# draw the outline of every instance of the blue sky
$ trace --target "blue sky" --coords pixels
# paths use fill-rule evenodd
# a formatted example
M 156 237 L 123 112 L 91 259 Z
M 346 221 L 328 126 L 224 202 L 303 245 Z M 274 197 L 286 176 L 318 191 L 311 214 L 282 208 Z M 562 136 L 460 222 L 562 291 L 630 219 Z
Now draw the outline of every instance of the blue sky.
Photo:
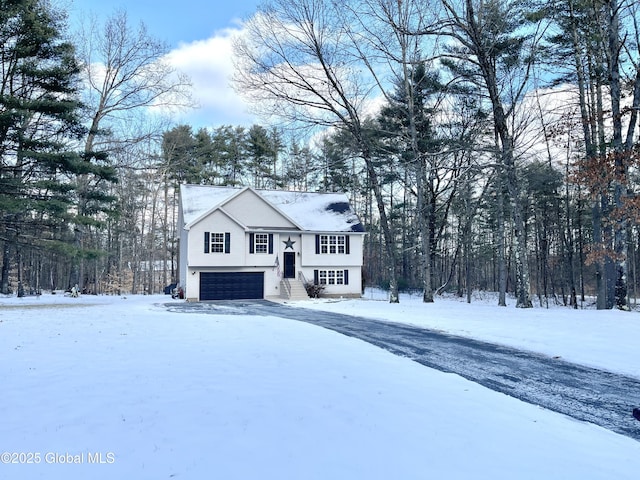
M 167 41 L 171 46 L 176 47 L 183 42 L 187 43 L 208 38 L 214 35 L 217 31 L 230 27 L 237 26 L 239 21 L 249 16 L 256 11 L 259 0 L 135 0 L 131 1 L 115 0 L 69 0 L 71 4 L 70 8 L 75 15 L 84 12 L 92 12 L 103 18 L 118 9 L 123 9 L 127 11 L 129 19 L 136 23 L 143 21 L 154 36 Z
M 229 86 L 229 79 L 232 73 L 231 52 L 231 36 L 242 29 L 241 21 L 254 14 L 261 0 L 171 0 L 69 0 L 63 1 L 70 15 L 71 26 L 84 15 L 93 14 L 102 20 L 118 9 L 125 10 L 132 25 L 144 22 L 150 34 L 155 38 L 167 42 L 171 50 L 169 57 L 174 67 L 190 76 L 194 86 L 194 95 L 201 107 L 175 119 L 177 123 L 191 124 L 195 129 L 202 127 L 215 127 L 226 124 L 233 125 L 247 125 L 258 122 L 248 111 L 244 103 Z

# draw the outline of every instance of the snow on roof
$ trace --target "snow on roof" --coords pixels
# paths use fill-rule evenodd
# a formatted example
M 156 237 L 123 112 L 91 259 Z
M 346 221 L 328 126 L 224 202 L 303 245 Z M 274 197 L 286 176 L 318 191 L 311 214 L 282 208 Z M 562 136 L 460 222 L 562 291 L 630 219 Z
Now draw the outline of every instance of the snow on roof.
M 352 232 L 364 232 L 364 228 L 357 215 L 352 208 L 346 195 L 342 193 L 319 193 L 267 190 L 254 190 L 252 190 L 287 216 L 303 229 L 307 231 Z M 181 185 L 181 193 L 184 223 L 188 225 L 216 207 L 220 206 L 232 197 L 246 188 L 188 185 Z
M 183 218 L 185 224 L 190 224 L 201 216 L 220 204 L 231 196 L 237 193 L 238 189 L 229 187 L 217 187 L 193 185 L 180 185 L 180 192 Z

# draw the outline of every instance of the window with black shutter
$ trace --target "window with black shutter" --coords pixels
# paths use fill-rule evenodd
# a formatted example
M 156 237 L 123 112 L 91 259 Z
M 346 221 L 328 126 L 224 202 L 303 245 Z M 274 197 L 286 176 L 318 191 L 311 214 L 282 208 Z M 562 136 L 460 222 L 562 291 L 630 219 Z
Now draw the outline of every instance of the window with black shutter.
M 316 236 L 316 254 L 350 254 L 350 239 L 348 235 L 341 235 L 327 234 L 329 235 L 320 234 Z
M 230 253 L 230 233 L 228 232 L 220 233 L 222 232 L 204 232 L 204 253 L 212 253 L 210 254 L 219 253 L 223 253 L 227 254 Z
M 251 233 L 250 236 L 250 254 L 273 254 L 274 250 L 274 245 L 273 234 Z
M 349 285 L 349 279 L 348 270 L 314 270 L 314 285 Z

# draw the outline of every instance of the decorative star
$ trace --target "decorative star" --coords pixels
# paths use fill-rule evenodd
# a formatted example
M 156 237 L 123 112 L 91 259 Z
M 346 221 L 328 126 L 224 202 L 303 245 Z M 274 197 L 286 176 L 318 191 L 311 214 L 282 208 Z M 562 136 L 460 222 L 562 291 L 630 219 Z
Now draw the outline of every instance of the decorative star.
M 291 240 L 290 235 L 288 239 L 288 240 L 282 242 L 285 244 L 285 250 L 289 248 L 291 248 L 293 251 L 293 246 L 296 242 Z

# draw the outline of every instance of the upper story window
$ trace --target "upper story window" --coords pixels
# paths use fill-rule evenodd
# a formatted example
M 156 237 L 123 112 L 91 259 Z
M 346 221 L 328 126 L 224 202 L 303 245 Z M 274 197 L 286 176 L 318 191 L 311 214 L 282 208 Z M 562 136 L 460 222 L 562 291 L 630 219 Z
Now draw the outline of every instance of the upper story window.
M 204 232 L 204 253 L 230 253 L 230 232 Z
M 211 233 L 211 248 L 210 253 L 220 253 L 224 252 L 224 233 Z
M 251 233 L 249 236 L 249 253 L 254 254 L 273 254 L 274 247 L 273 246 L 273 234 Z
M 316 235 L 316 254 L 349 254 L 349 237 L 346 235 Z
M 255 234 L 254 253 L 268 253 L 269 238 L 268 234 Z

